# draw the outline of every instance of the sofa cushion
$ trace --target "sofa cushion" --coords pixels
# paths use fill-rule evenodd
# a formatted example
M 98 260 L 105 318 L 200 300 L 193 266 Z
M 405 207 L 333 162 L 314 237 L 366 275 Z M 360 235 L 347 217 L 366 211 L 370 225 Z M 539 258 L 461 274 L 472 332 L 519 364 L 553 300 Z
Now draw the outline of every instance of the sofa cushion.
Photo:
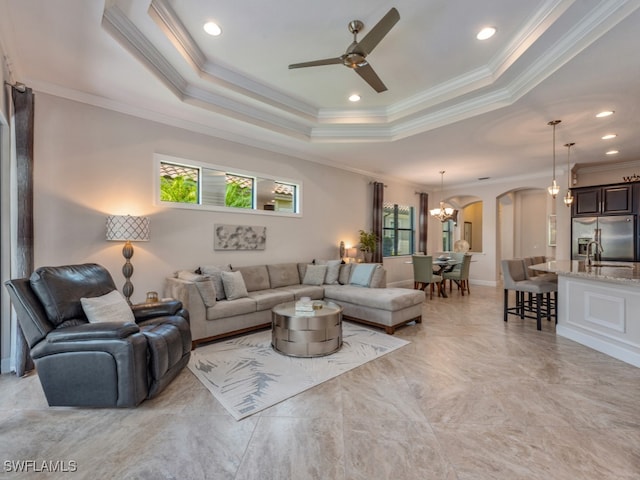
M 341 301 L 365 306 L 371 308 L 375 308 L 388 311 L 398 311 L 424 302 L 424 294 L 418 290 L 398 288 L 384 288 L 374 289 L 351 285 L 340 286 L 328 285 L 325 288 L 325 300 L 332 300 L 340 303 Z
M 374 270 L 371 280 L 370 284 L 370 288 L 386 288 L 386 271 L 382 265 L 378 264 Z
M 221 276 L 221 271 L 231 271 L 231 266 L 227 264 L 228 265 L 217 265 L 201 266 L 198 270 L 199 272 L 208 276 L 212 279 L 216 293 L 216 300 L 221 300 L 226 298 Z
M 305 275 L 302 283 L 306 285 L 323 285 L 324 281 L 326 275 L 327 267 L 326 265 L 308 265 L 306 269 Z
M 218 301 L 215 306 L 206 309 L 206 316 L 207 320 L 216 320 L 241 315 L 248 314 L 256 311 L 256 301 L 248 297 L 232 300 L 228 300 Z
M 109 293 L 101 296 L 93 297 L 84 297 L 80 299 L 83 310 L 87 317 L 90 323 L 114 322 L 119 323 L 131 322 L 135 324 L 135 318 L 131 308 L 122 294 L 118 290 L 114 290 Z
M 243 277 L 241 272 L 222 272 L 222 280 L 225 291 L 226 297 L 229 300 L 233 300 L 246 297 L 248 296 L 248 292 L 244 282 Z
M 281 289 L 276 290 L 271 289 L 267 290 L 262 290 L 249 293 L 249 297 L 256 301 L 256 310 L 259 311 L 270 309 L 281 303 L 294 301 L 294 296 L 293 292 Z
M 281 264 L 267 265 L 268 274 L 271 288 L 275 288 L 292 285 L 296 285 L 300 284 L 300 278 L 297 265 L 296 263 L 283 263 Z
M 270 289 L 271 288 L 268 271 L 266 265 L 260 265 L 256 266 L 238 267 L 232 270 L 241 272 L 246 288 L 248 292 Z
M 184 270 L 177 272 L 177 278 L 188 281 L 194 282 L 206 307 L 211 307 L 215 305 L 217 298 L 217 293 L 211 276 L 199 274 Z
M 280 287 L 276 290 L 282 290 L 287 291 L 293 294 L 294 300 L 298 300 L 303 297 L 308 297 L 314 300 L 320 300 L 324 298 L 324 289 L 322 286 L 306 285 L 292 285 L 285 287 Z

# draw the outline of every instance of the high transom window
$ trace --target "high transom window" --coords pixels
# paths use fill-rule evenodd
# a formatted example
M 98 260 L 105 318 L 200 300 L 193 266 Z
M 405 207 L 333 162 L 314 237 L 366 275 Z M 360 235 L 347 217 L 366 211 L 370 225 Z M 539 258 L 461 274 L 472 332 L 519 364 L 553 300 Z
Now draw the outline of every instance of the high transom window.
M 157 154 L 158 180 L 158 200 L 163 205 L 181 208 L 199 208 L 212 210 L 231 209 L 236 211 L 263 212 L 275 212 L 279 214 L 300 215 L 300 183 L 284 179 L 274 179 L 264 175 L 192 162 L 186 163 L 180 159 Z

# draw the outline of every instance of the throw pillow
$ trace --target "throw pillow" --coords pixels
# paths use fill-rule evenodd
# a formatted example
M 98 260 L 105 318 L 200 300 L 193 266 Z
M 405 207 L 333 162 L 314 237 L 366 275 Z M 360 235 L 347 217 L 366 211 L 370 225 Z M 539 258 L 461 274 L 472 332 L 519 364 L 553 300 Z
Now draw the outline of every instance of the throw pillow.
M 199 269 L 201 273 L 211 277 L 213 282 L 216 293 L 216 299 L 221 300 L 225 299 L 225 292 L 224 287 L 222 281 L 221 273 L 224 271 L 231 271 L 231 265 L 220 265 L 218 266 L 203 266 Z
M 135 318 L 131 308 L 122 294 L 118 290 L 114 290 L 106 294 L 98 297 L 93 297 L 87 298 L 83 297 L 80 299 L 83 310 L 87 318 L 90 323 L 115 322 L 121 323 L 130 322 L 135 323 Z
M 304 278 L 302 283 L 306 285 L 316 285 L 318 286 L 323 285 L 327 269 L 327 265 L 314 265 L 312 264 L 307 266 Z
M 327 261 L 323 261 L 320 265 L 326 265 L 327 269 L 325 278 L 324 283 L 327 284 L 338 284 L 338 280 L 340 271 L 341 260 L 329 260 Z
M 351 272 L 352 266 L 352 264 L 344 264 L 340 266 L 340 271 L 338 280 L 340 285 L 345 285 L 349 284 L 349 280 Z
M 382 266 L 378 264 L 374 270 L 369 286 L 372 288 L 386 288 L 386 281 L 385 270 Z
M 185 270 L 177 272 L 177 278 L 184 280 L 194 282 L 206 307 L 213 307 L 216 302 L 216 290 L 212 278 L 206 275 L 201 275 Z
M 372 277 L 377 264 L 358 264 L 352 268 L 352 272 L 350 282 L 351 285 L 363 286 L 364 287 L 369 287 L 371 282 Z
M 233 272 L 222 271 L 221 276 L 227 300 L 232 300 L 249 296 L 241 272 L 237 271 Z

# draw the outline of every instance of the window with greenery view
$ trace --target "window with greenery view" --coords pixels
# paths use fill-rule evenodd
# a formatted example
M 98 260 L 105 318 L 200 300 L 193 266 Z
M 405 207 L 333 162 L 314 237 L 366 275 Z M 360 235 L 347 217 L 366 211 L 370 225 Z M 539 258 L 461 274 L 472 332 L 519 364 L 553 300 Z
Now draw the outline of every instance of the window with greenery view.
M 242 172 L 231 172 L 205 166 L 187 165 L 180 163 L 168 161 L 159 161 L 159 201 L 179 205 L 187 205 L 217 208 L 221 207 L 225 208 L 268 211 L 299 214 L 299 186 L 295 183 L 270 179 L 259 175 L 246 174 Z
M 411 255 L 414 251 L 414 208 L 410 206 L 405 206 L 389 203 L 385 203 L 383 207 L 383 237 L 382 242 L 383 256 L 388 257 L 388 256 Z

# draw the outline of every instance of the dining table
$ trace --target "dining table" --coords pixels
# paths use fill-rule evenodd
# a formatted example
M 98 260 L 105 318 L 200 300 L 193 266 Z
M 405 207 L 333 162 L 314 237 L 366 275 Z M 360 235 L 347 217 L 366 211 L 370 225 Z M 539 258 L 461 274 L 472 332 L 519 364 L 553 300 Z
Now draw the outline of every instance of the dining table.
M 433 259 L 432 263 L 433 267 L 433 272 L 437 275 L 441 275 L 445 272 L 450 271 L 457 265 L 462 263 L 462 261 L 449 257 L 438 257 Z M 443 298 L 448 298 L 444 284 L 444 281 L 440 282 L 438 287 Z

